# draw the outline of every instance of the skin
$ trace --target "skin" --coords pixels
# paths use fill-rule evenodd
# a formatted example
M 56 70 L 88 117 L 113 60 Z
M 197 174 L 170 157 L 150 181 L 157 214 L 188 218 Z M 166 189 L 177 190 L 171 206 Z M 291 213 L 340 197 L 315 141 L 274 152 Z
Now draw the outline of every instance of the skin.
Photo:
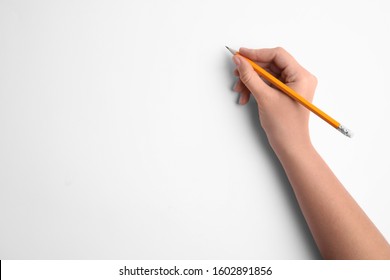
M 244 105 L 249 101 L 251 94 L 255 99 L 258 105 L 260 123 L 266 134 L 270 144 L 281 163 L 292 186 L 300 207 L 316 243 L 324 259 L 390 259 L 390 245 L 356 202 L 347 191 L 314 148 L 310 140 L 308 124 L 310 111 L 261 79 L 246 60 L 239 55 L 234 55 L 233 60 L 236 65 L 234 73 L 239 78 L 234 88 L 240 95 L 239 103 Z M 318 80 L 297 62 L 287 51 L 279 47 L 270 49 L 252 49 L 240 48 L 239 52 L 244 56 L 254 61 L 299 93 L 308 100 L 312 101 Z

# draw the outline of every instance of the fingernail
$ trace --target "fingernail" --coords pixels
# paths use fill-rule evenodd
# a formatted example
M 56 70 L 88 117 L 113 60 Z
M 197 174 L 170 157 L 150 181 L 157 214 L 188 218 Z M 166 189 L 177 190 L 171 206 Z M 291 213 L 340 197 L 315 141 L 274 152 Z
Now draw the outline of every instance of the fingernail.
M 237 55 L 236 55 L 234 56 L 233 57 L 233 61 L 237 66 L 240 65 L 241 62 Z
M 244 99 L 242 94 L 240 94 L 239 100 L 239 104 L 241 105 L 245 104 L 243 103 Z

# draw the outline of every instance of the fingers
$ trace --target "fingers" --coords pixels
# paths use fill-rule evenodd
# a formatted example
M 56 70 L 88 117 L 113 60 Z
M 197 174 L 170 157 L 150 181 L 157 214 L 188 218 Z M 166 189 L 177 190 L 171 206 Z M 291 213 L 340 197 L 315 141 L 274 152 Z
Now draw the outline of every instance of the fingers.
M 250 98 L 250 93 L 248 89 L 246 89 L 246 90 L 240 93 L 239 102 L 240 105 L 244 105 L 248 103 Z
M 275 48 L 255 49 L 240 48 L 239 53 L 248 58 L 259 63 L 262 67 L 268 67 L 274 72 L 283 72 L 283 76 L 288 80 L 299 77 L 300 73 L 302 73 L 303 68 L 299 64 L 287 51 L 280 47 Z M 290 80 L 285 82 L 291 82 Z
M 240 79 L 238 79 L 232 90 L 238 93 L 239 93 L 239 97 L 238 102 L 240 105 L 244 105 L 247 104 L 250 98 L 250 94 L 251 94 L 247 87 L 244 85 Z
M 233 91 L 239 93 L 239 97 L 238 102 L 240 105 L 244 105 L 248 103 L 250 98 L 250 92 L 240 79 L 239 78 L 233 87 Z M 234 71 L 239 75 L 237 70 Z
M 246 59 L 239 55 L 234 55 L 233 60 L 237 67 L 237 71 L 239 75 L 240 80 L 242 84 L 237 83 L 236 87 L 242 87 L 243 85 L 253 94 L 255 98 L 258 102 L 265 98 L 266 95 L 269 94 L 271 88 L 262 80 L 254 70 L 252 66 L 248 63 Z
M 240 48 L 239 53 L 248 58 L 254 61 L 259 62 L 269 63 L 273 62 L 277 66 L 282 69 L 283 69 L 289 66 L 297 67 L 301 66 L 298 63 L 287 51 L 280 47 L 274 48 L 252 49 L 244 48 Z
M 233 88 L 233 92 L 234 91 L 239 93 L 244 91 L 245 88 L 246 90 L 246 86 L 242 83 L 243 82 L 239 79 L 235 84 Z

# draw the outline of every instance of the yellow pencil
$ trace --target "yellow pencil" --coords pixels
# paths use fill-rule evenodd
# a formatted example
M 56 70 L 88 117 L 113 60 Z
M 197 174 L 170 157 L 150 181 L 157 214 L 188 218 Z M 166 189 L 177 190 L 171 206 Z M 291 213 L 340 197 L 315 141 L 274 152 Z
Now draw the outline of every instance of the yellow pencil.
M 308 101 L 291 88 L 279 80 L 257 64 L 251 60 L 242 55 L 237 51 L 230 48 L 226 46 L 227 49 L 234 55 L 239 55 L 246 59 L 260 76 L 268 81 L 284 93 L 295 100 L 328 123 L 345 135 L 351 138 L 353 135 L 352 131 L 347 128 L 334 119 L 317 107 Z

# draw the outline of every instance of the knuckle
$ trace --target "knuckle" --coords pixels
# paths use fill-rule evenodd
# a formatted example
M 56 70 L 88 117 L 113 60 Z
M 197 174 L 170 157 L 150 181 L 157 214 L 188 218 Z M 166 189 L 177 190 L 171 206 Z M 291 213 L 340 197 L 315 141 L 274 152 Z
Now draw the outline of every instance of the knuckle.
M 312 74 L 310 74 L 309 79 L 312 84 L 316 86 L 318 84 L 318 80 L 316 76 Z
M 318 82 L 318 78 L 316 76 L 312 75 L 313 81 L 316 85 Z
M 275 49 L 275 50 L 277 53 L 281 53 L 285 52 L 285 49 L 283 47 L 277 46 Z
M 302 74 L 302 79 L 306 84 L 310 84 L 317 85 L 318 81 L 317 77 L 306 70 L 304 70 Z

